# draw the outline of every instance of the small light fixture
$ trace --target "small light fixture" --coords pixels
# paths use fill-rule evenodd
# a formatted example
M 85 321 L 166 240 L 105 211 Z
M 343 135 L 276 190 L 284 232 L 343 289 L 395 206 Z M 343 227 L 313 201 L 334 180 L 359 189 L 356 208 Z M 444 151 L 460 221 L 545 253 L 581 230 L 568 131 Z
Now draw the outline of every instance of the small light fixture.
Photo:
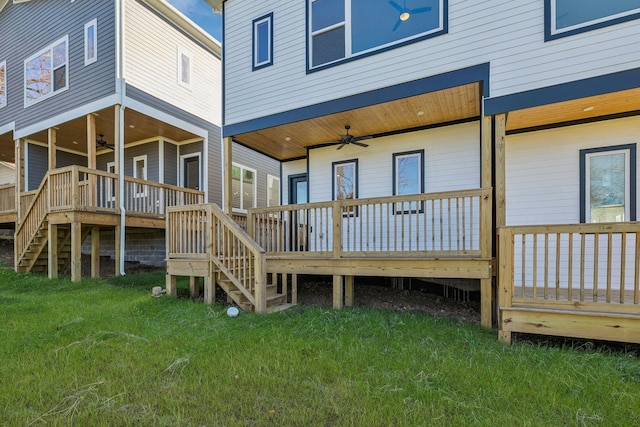
M 73 141 L 71 142 L 75 145 L 78 145 L 78 142 L 77 141 Z
M 291 141 L 291 138 L 287 136 L 286 138 L 285 136 L 285 141 L 288 141 L 286 142 Z
M 130 123 L 129 128 L 134 129 L 135 127 L 135 125 L 131 124 Z
M 584 112 L 589 112 L 594 110 L 596 108 L 593 106 L 589 106 L 584 108 L 581 110 Z
M 423 116 L 424 115 L 424 111 L 418 111 L 416 114 L 419 116 Z
M 407 21 L 410 17 L 411 16 L 410 13 L 405 11 L 406 12 L 401 13 L 399 18 L 400 18 L 401 21 Z

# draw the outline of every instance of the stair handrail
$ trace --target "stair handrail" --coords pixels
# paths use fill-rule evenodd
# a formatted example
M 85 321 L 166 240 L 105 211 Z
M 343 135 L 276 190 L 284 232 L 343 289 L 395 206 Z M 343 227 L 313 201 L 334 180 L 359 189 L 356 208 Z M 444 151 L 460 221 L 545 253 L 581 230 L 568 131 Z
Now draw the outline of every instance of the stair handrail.
M 49 196 L 48 192 L 49 172 L 47 172 L 36 192 L 36 193 L 17 226 L 15 233 L 15 252 L 16 256 L 15 261 L 17 265 L 24 256 L 29 245 L 28 243 L 31 242 L 40 228 L 49 210 Z M 44 207 L 38 211 L 39 215 L 36 219 L 32 218 L 32 214 L 36 205 L 42 202 L 44 197 Z M 27 239 L 23 238 L 25 233 L 27 233 Z
M 226 213 L 217 204 L 212 204 L 211 211 L 213 217 L 210 225 L 212 238 L 210 256 L 212 261 L 234 284 L 254 306 L 256 313 L 266 312 L 266 287 L 267 283 L 266 260 L 266 251 L 256 242 Z

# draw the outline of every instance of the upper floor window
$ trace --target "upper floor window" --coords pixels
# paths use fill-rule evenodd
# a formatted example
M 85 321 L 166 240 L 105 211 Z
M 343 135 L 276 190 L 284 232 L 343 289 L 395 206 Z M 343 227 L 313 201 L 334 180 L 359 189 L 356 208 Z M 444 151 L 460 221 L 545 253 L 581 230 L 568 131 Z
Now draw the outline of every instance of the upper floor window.
M 95 19 L 84 25 L 84 60 L 85 66 L 97 61 L 97 19 Z
M 582 0 L 578 2 L 574 0 L 545 0 L 545 10 L 546 24 L 545 33 L 547 40 L 553 39 L 610 25 L 640 17 L 640 0 L 619 0 L 613 1 L 591 0 Z
M 68 88 L 68 36 L 66 36 L 25 60 L 24 64 L 25 90 L 24 101 L 25 107 L 34 104 Z
M 191 87 L 192 77 L 192 59 L 190 52 L 180 47 L 178 49 L 178 83 L 186 87 Z
M 0 62 L 0 108 L 1 108 L 7 105 L 7 100 L 6 65 L 6 61 L 2 61 L 4 62 Z
M 308 26 L 308 66 L 310 70 L 336 63 L 383 49 L 395 47 L 447 32 L 446 20 L 447 0 L 308 0 Z
M 234 163 L 232 166 L 232 208 L 246 213 L 247 209 L 256 207 L 257 184 L 256 179 L 256 171 Z
M 581 198 L 581 223 L 636 221 L 636 144 L 580 150 Z
M 273 13 L 272 13 L 253 20 L 253 30 L 252 34 L 253 42 L 253 68 L 254 70 L 268 66 L 273 64 Z

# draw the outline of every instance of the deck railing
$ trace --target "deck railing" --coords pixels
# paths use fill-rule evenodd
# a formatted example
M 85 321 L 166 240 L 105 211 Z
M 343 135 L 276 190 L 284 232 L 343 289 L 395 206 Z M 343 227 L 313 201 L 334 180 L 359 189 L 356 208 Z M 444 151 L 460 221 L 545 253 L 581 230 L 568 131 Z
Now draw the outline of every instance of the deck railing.
M 460 191 L 422 194 L 289 205 L 249 210 L 247 225 L 249 235 L 271 254 L 286 254 L 312 252 L 318 255 L 339 257 L 393 254 L 397 256 L 490 257 L 489 245 L 485 244 L 491 233 L 491 189 L 475 189 Z
M 6 184 L 0 186 L 0 214 L 7 213 L 15 213 L 16 209 L 15 184 Z
M 169 207 L 167 212 L 166 233 L 167 261 L 184 259 L 195 260 L 209 260 L 215 264 L 217 269 L 240 290 L 255 307 L 255 311 L 260 312 L 266 310 L 266 260 L 264 251 L 228 216 L 217 205 L 207 204 Z
M 543 305 L 548 307 L 587 310 L 597 305 L 601 311 L 602 304 L 609 306 L 608 310 L 622 312 L 629 310 L 638 313 L 640 298 L 640 223 L 636 222 L 588 224 L 506 227 L 500 228 L 499 262 L 500 306 L 525 305 Z

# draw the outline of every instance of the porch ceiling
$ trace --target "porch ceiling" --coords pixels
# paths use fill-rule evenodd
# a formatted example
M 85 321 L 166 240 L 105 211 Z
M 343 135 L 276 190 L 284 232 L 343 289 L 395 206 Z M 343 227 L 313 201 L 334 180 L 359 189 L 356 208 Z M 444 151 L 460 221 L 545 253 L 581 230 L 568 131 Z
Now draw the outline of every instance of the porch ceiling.
M 627 113 L 640 110 L 640 89 L 630 90 L 583 98 L 549 105 L 508 112 L 507 131 L 511 131 L 546 126 L 553 124 L 591 119 L 598 117 Z
M 346 111 L 266 129 L 234 135 L 235 140 L 279 160 L 287 160 L 307 156 L 306 148 L 339 140 L 341 134 L 345 134 L 345 125 L 351 125 L 350 134 L 356 136 L 379 135 L 403 130 L 476 117 L 480 116 L 480 90 L 478 82 L 466 85 L 410 97 L 366 107 Z
M 143 114 L 131 109 L 125 109 L 124 122 L 124 139 L 125 145 L 138 141 L 157 137 L 161 137 L 178 142 L 199 137 L 194 134 Z M 57 147 L 81 153 L 87 153 L 86 137 L 87 132 L 86 115 L 57 126 Z M 103 138 L 107 143 L 112 144 L 114 140 L 114 128 L 115 106 L 94 113 L 96 118 L 96 135 L 104 134 Z M 0 161 L 14 162 L 15 154 L 13 137 L 11 133 L 0 135 Z M 48 139 L 46 130 L 29 135 L 25 138 L 47 144 Z

